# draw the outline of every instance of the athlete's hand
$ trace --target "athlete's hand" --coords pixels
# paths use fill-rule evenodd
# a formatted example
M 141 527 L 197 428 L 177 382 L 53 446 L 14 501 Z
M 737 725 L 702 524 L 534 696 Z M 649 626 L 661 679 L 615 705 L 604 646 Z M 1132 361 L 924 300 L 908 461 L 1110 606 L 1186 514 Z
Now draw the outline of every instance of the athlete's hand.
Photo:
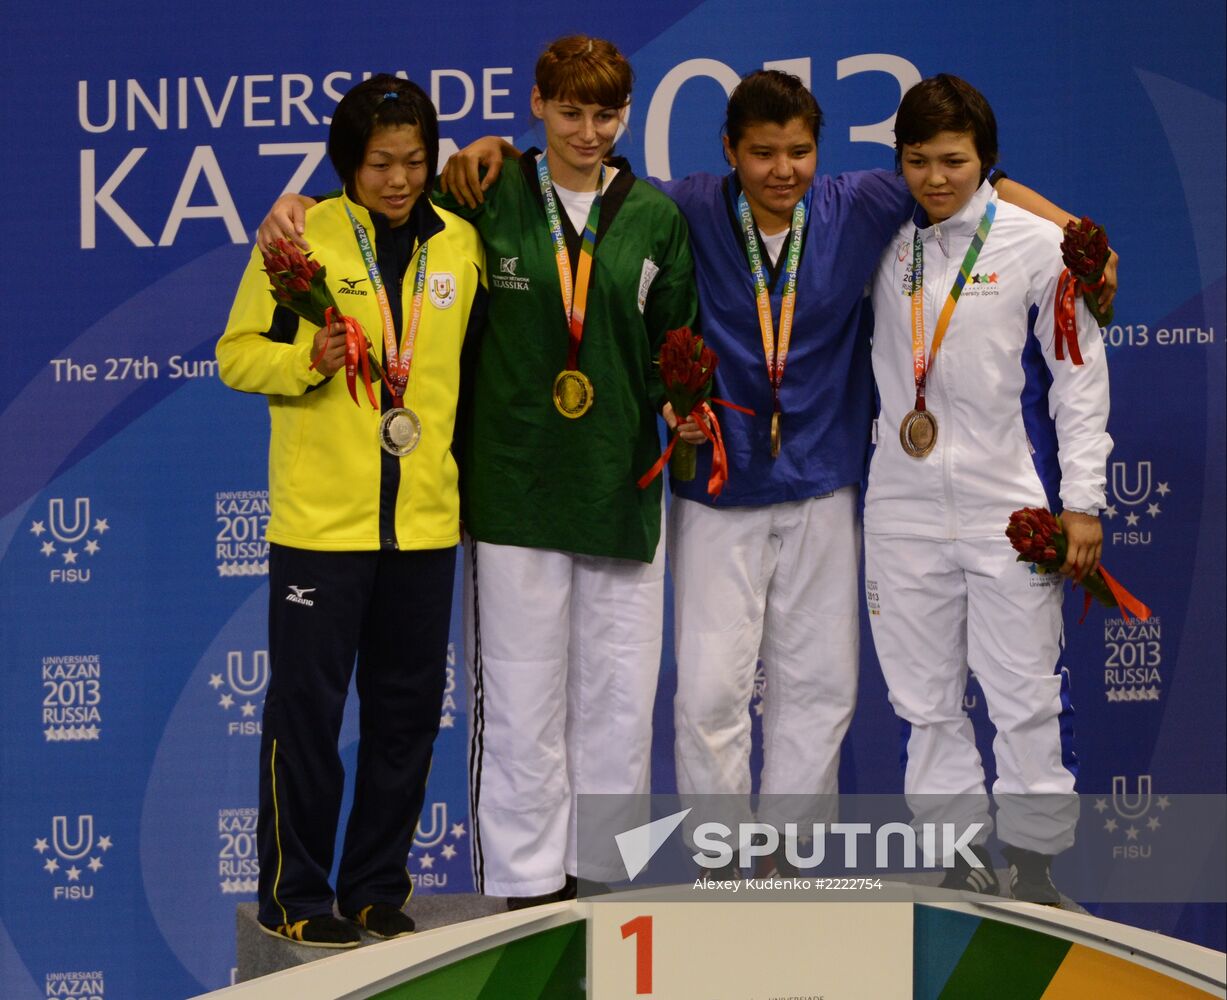
M 1109 248 L 1110 255 L 1103 272 L 1104 284 L 1098 295 L 1098 301 L 1101 312 L 1106 312 L 1114 299 L 1118 288 L 1118 272 L 1119 256 L 1116 251 Z
M 344 366 L 346 357 L 346 327 L 344 323 L 335 322 L 318 330 L 314 338 L 311 357 L 320 359 L 315 363 L 315 370 L 326 376 L 331 376 Z
M 670 430 L 677 430 L 679 438 L 684 442 L 694 445 L 703 444 L 708 438 L 692 414 L 686 420 L 679 422 L 670 403 L 666 402 L 662 410 L 662 415 Z M 707 421 L 703 417 L 705 426 Z
M 1061 573 L 1077 582 L 1098 566 L 1102 552 L 1102 528 L 1098 517 L 1069 511 L 1064 511 L 1060 517 L 1067 543 L 1066 560 L 1060 568 Z
M 256 236 L 257 243 L 262 250 L 268 251 L 278 239 L 285 239 L 305 251 L 310 249 L 309 244 L 302 237 L 305 227 L 305 211 L 317 203 L 312 199 L 301 195 L 289 193 L 278 198 L 258 228 Z
M 505 158 L 519 156 L 518 151 L 495 136 L 487 136 L 476 140 L 452 155 L 445 164 L 440 177 L 440 182 L 442 190 L 470 208 L 475 208 L 484 201 L 484 193 L 499 176 Z M 480 175 L 483 167 L 486 171 L 484 178 Z

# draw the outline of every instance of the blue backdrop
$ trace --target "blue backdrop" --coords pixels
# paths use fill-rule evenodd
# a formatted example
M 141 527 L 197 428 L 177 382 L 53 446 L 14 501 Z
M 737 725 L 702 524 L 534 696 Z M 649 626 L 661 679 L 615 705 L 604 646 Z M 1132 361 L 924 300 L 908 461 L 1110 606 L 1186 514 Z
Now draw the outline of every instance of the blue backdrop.
M 1159 612 L 1140 630 L 1097 612 L 1067 633 L 1084 791 L 1102 793 L 1106 808 L 1134 812 L 1169 792 L 1224 792 L 1224 637 L 1224 10 L 1218 2 L 1029 2 L 962 9 L 866 0 L 859 4 L 732 2 L 627 2 L 580 16 L 571 4 L 459 4 L 344 20 L 339 7 L 308 0 L 292 8 L 219 0 L 204 7 L 126 2 L 56 5 L 9 0 L 4 18 L 2 187 L 14 195 L 2 249 L 9 331 L 0 381 L 4 474 L 0 481 L 0 795 L 0 995 L 14 999 L 61 995 L 178 998 L 232 981 L 234 904 L 255 897 L 256 758 L 266 662 L 266 406 L 219 384 L 212 358 L 256 223 L 282 190 L 335 186 L 323 156 L 327 117 L 340 94 L 365 73 L 400 70 L 428 88 L 440 109 L 445 151 L 487 132 L 541 144 L 527 109 L 535 55 L 553 36 L 578 30 L 613 38 L 631 57 L 638 78 L 623 151 L 638 171 L 667 176 L 721 168 L 719 130 L 725 93 L 742 73 L 771 64 L 806 78 L 826 111 L 820 166 L 829 171 L 890 165 L 890 120 L 903 87 L 942 69 L 968 77 L 988 95 L 1000 118 L 1004 168 L 1065 206 L 1104 221 L 1123 260 L 1116 322 L 1104 332 L 1111 359 L 1114 439 L 1104 561 Z M 421 892 L 470 890 L 462 664 L 455 663 L 412 870 Z M 866 635 L 859 706 L 841 776 L 846 791 L 898 790 L 898 730 Z M 1223 908 L 1207 906 L 1100 907 L 1101 913 L 1224 948 Z M 666 653 L 657 708 L 656 788 L 672 790 L 672 657 Z M 344 735 L 346 760 L 354 758 L 352 723 Z M 967 698 L 984 727 L 974 685 Z

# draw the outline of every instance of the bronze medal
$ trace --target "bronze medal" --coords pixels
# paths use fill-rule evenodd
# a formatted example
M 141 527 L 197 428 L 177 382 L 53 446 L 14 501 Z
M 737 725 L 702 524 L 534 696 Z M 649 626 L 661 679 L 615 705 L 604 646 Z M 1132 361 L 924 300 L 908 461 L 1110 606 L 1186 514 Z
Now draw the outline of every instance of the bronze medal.
M 578 370 L 564 370 L 557 375 L 553 387 L 553 399 L 555 407 L 561 415 L 570 419 L 575 419 L 584 415 L 592 406 L 594 399 L 594 388 L 588 377 Z
M 903 419 L 900 429 L 900 439 L 904 452 L 913 457 L 922 458 L 928 455 L 934 448 L 938 431 L 936 419 L 928 410 L 913 409 Z
M 777 411 L 772 413 L 771 430 L 771 454 L 773 458 L 777 458 L 780 452 L 781 444 L 780 418 L 781 414 Z
M 396 407 L 384 413 L 380 421 L 379 432 L 379 445 L 387 452 L 400 458 L 409 454 L 418 446 L 421 435 L 421 421 L 412 410 L 402 407 Z

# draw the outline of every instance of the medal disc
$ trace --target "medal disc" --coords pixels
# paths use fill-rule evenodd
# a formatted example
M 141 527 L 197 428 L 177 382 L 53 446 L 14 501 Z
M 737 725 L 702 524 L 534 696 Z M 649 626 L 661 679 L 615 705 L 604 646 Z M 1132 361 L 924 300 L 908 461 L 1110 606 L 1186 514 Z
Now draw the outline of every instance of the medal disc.
M 773 459 L 779 456 L 781 445 L 780 416 L 781 415 L 778 411 L 773 413 L 771 424 L 771 452 Z
M 578 370 L 564 370 L 556 377 L 553 387 L 553 401 L 559 413 L 568 418 L 573 419 L 583 416 L 591 407 L 594 400 L 594 389 L 588 377 Z
M 399 406 L 384 413 L 381 419 L 379 429 L 379 439 L 381 447 L 388 453 L 400 457 L 410 454 L 418 445 L 421 435 L 421 423 L 417 415 L 411 410 Z
M 900 440 L 904 451 L 912 457 L 921 458 L 927 456 L 934 448 L 938 430 L 936 420 L 929 411 L 912 409 L 905 417 L 900 428 Z

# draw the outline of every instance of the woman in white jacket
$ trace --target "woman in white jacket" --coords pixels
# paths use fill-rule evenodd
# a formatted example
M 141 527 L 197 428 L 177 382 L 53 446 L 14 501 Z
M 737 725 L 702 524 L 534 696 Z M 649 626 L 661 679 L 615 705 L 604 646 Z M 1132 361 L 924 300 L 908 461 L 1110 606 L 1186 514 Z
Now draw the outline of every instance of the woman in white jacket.
M 984 824 L 974 849 L 983 868 L 960 863 L 946 875 L 945 887 L 996 893 L 997 882 L 985 843 L 992 826 L 981 763 L 963 701 L 968 667 L 978 676 L 996 732 L 998 829 L 1011 869 L 1011 893 L 1017 898 L 1058 905 L 1050 874 L 1051 857 L 1072 845 L 1077 813 L 1070 732 L 1061 724 L 1067 695 L 1059 659 L 1062 646 L 1062 577 L 1035 575 L 1016 556 L 1003 532 L 1012 510 L 1046 505 L 1060 514 L 1070 548 L 1063 574 L 1078 579 L 1097 564 L 1103 540 L 1098 515 L 1104 504 L 1109 397 L 1105 355 L 1097 325 L 1081 300 L 1075 305 L 1078 352 L 1057 346 L 1054 301 L 1062 268 L 1059 227 L 999 201 L 985 179 L 997 156 L 996 122 L 980 92 L 958 78 L 942 75 L 919 83 L 904 96 L 895 122 L 897 161 L 918 207 L 882 257 L 873 286 L 875 333 L 871 356 L 881 404 L 866 501 L 866 584 L 875 645 L 896 712 L 905 723 L 906 793 L 917 820 Z

